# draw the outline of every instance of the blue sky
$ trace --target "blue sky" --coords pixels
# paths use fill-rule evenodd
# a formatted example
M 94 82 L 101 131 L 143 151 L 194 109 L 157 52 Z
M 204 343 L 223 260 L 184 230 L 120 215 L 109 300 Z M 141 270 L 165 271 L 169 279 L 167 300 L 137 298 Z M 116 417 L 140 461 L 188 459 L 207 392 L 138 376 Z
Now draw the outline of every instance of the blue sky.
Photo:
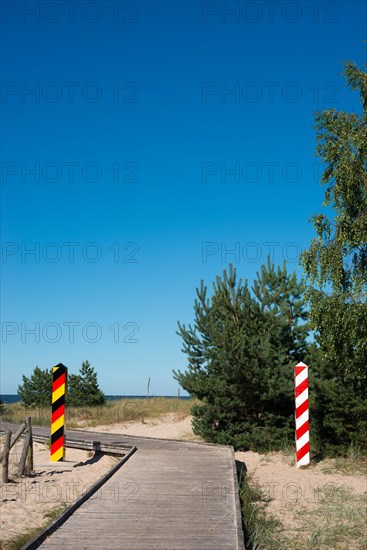
M 150 376 L 153 395 L 178 393 L 171 369 L 184 369 L 186 362 L 176 330 L 178 321 L 191 322 L 196 288 L 202 277 L 209 284 L 232 261 L 241 276 L 251 282 L 270 249 L 277 265 L 286 259 L 289 268 L 298 270 L 298 252 L 307 247 L 314 233 L 308 219 L 320 209 L 324 191 L 319 183 L 320 166 L 314 155 L 313 113 L 318 109 L 331 108 L 360 111 L 359 96 L 345 89 L 341 62 L 349 58 L 362 66 L 365 59 L 366 7 L 363 2 L 124 2 L 105 2 L 76 1 L 73 10 L 63 2 L 4 2 L 2 21 L 2 348 L 1 393 L 15 393 L 23 372 L 28 376 L 36 365 L 46 369 L 62 361 L 74 373 L 86 358 L 97 369 L 101 387 L 108 394 L 143 394 Z

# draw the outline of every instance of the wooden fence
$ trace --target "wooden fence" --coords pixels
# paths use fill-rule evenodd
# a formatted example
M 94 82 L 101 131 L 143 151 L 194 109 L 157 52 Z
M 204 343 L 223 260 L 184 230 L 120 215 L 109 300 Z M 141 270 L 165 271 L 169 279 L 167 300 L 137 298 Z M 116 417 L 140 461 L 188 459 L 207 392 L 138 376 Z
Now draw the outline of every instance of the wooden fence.
M 31 417 L 27 417 L 26 421 L 22 423 L 18 430 L 13 434 L 9 429 L 5 433 L 4 445 L 3 450 L 0 454 L 0 461 L 2 464 L 2 479 L 3 483 L 9 483 L 9 455 L 12 448 L 22 435 L 24 436 L 24 443 L 20 458 L 18 469 L 18 473 L 20 476 L 32 473 L 34 468 L 33 459 L 33 445 L 32 426 Z

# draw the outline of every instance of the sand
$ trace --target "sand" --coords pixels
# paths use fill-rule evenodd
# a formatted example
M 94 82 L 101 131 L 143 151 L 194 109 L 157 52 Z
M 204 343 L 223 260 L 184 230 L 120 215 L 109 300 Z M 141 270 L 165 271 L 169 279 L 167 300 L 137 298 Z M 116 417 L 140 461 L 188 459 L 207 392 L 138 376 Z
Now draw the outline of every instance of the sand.
M 34 475 L 30 477 L 19 477 L 17 470 L 23 443 L 21 439 L 11 450 L 9 464 L 9 478 L 11 482 L 6 484 L 0 483 L 0 548 L 6 549 L 10 540 L 19 535 L 28 532 L 32 529 L 42 527 L 48 519 L 47 514 L 74 501 L 116 464 L 116 458 L 103 455 L 93 457 L 91 452 L 73 449 L 66 449 L 66 460 L 61 463 L 52 463 L 49 459 L 49 449 L 43 444 L 34 442 Z M 1 444 L 4 438 L 0 438 Z
M 169 439 L 175 439 L 195 441 L 202 441 L 201 438 L 195 436 L 192 431 L 191 422 L 191 416 L 177 420 L 175 413 L 165 415 L 162 419 L 149 419 L 144 421 L 134 422 L 118 423 L 107 425 L 102 425 L 87 429 L 91 431 L 100 431 L 139 436 Z
M 262 485 L 264 492 L 275 501 L 277 507 L 281 502 L 295 502 L 300 499 L 309 502 L 316 502 L 318 495 L 319 489 L 326 484 L 342 486 L 353 491 L 358 494 L 364 494 L 367 490 L 367 481 L 365 477 L 356 475 L 345 475 L 338 473 L 327 474 L 322 471 L 333 464 L 333 460 L 325 460 L 308 468 L 295 468 L 293 457 L 285 457 L 282 452 L 263 455 L 248 450 L 248 452 L 236 452 L 236 460 L 243 462 L 247 468 L 247 473 Z
M 302 512 L 314 512 L 321 502 L 325 503 L 325 489 L 330 489 L 329 498 L 333 499 L 332 490 L 341 487 L 357 495 L 367 494 L 367 479 L 361 475 L 346 475 L 335 472 L 334 459 L 327 459 L 306 468 L 296 468 L 294 456 L 285 456 L 282 452 L 262 454 L 247 450 L 247 452 L 235 452 L 236 460 L 243 463 L 246 467 L 248 476 L 257 482 L 265 496 L 271 498 L 266 510 L 280 520 L 288 534 L 295 533 L 305 524 L 302 516 Z M 329 469 L 330 473 L 323 472 Z M 297 512 L 301 512 L 300 517 Z

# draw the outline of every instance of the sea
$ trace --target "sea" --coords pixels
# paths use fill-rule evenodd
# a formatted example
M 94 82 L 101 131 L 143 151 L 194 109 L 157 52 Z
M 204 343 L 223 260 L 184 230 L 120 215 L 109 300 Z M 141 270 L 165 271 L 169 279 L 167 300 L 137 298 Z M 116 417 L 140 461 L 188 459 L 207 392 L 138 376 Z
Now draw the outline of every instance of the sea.
M 106 401 L 111 401 L 121 399 L 147 399 L 147 395 L 105 395 Z M 9 404 L 11 403 L 20 402 L 21 400 L 17 394 L 4 394 L 0 395 L 0 399 L 5 403 Z M 178 398 L 178 396 L 166 395 L 152 395 L 148 397 L 151 398 L 162 397 L 170 399 L 174 398 Z M 180 396 L 179 398 L 183 400 L 188 400 L 192 397 L 188 396 Z

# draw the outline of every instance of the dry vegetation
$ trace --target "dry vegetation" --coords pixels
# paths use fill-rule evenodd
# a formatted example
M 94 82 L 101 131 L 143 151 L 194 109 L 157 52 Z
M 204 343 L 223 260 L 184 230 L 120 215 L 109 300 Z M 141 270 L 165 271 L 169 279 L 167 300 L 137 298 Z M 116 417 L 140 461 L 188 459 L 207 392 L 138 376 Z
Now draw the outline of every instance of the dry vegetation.
M 34 537 L 40 533 L 40 532 L 57 518 L 63 511 L 68 504 L 64 503 L 63 504 L 56 506 L 48 511 L 44 512 L 44 523 L 39 527 L 32 529 L 30 529 L 25 532 L 15 536 L 9 540 L 5 542 L 5 541 L 0 540 L 0 550 L 19 550 Z
M 344 549 L 353 550 L 366 550 L 366 512 L 367 500 L 366 495 L 357 495 L 352 491 L 341 486 L 327 486 L 319 492 L 318 498 L 313 505 L 305 505 L 302 501 L 287 503 L 283 514 L 287 516 L 287 524 L 283 523 L 277 515 L 268 511 L 268 505 L 272 500 L 263 493 L 260 485 L 250 477 L 247 484 L 242 485 L 241 496 L 248 550 L 277 550 L 281 548 L 285 550 L 312 550 L 316 548 L 322 550 Z
M 72 428 L 114 424 L 135 421 L 143 422 L 149 419 L 160 419 L 169 414 L 174 414 L 178 421 L 190 415 L 191 408 L 194 403 L 193 399 L 189 400 L 174 398 L 159 398 L 139 399 L 123 399 L 112 401 L 108 401 L 105 405 L 92 407 L 80 407 L 68 406 L 66 420 L 68 428 Z M 50 407 L 43 407 L 27 408 L 20 403 L 14 403 L 6 406 L 0 420 L 18 423 L 23 422 L 25 417 L 31 416 L 33 425 L 50 426 Z
M 325 459 L 319 462 L 313 461 L 307 469 L 298 472 L 293 461 L 291 465 L 289 455 L 282 453 L 268 453 L 264 455 L 258 455 L 258 466 L 243 477 L 240 487 L 247 550 L 312 550 L 316 548 L 322 550 L 367 550 L 367 493 L 366 472 L 367 458 L 363 456 L 348 458 Z M 280 489 L 293 486 L 296 490 L 287 490 L 286 495 L 277 489 L 273 497 L 269 494 L 269 479 L 279 481 Z M 274 477 L 269 478 L 270 467 Z

